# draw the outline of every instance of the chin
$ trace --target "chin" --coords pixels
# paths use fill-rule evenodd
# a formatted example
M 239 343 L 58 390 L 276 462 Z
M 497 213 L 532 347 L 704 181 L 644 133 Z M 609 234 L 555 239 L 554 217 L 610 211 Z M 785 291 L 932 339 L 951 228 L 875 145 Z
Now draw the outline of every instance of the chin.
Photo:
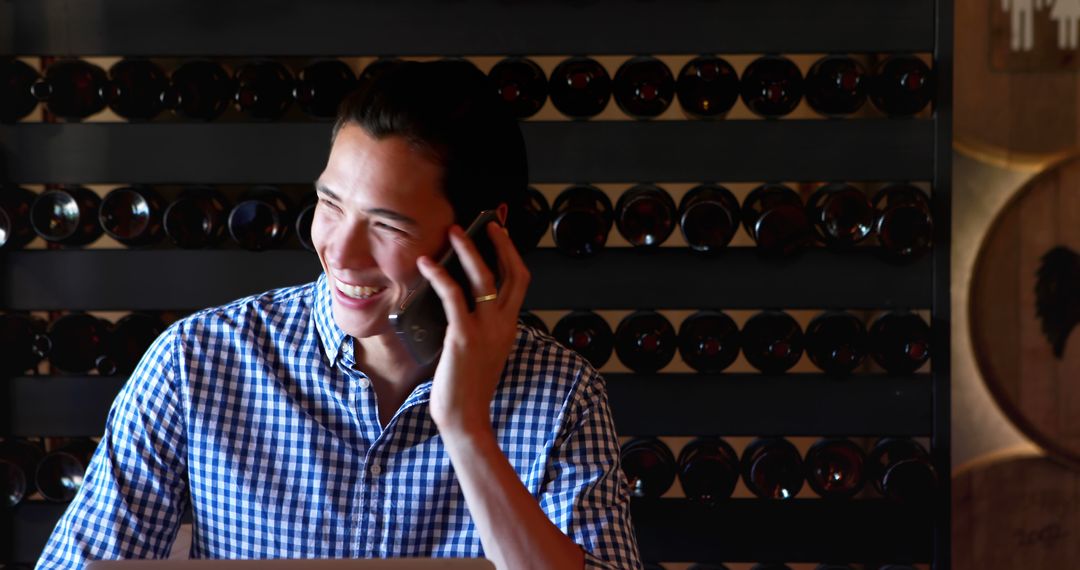
M 333 309 L 333 316 L 339 327 L 347 334 L 355 338 L 365 338 L 394 332 L 389 322 L 388 314 L 384 311 L 378 311 L 377 316 L 361 315 L 357 311 L 341 308 L 335 305 Z

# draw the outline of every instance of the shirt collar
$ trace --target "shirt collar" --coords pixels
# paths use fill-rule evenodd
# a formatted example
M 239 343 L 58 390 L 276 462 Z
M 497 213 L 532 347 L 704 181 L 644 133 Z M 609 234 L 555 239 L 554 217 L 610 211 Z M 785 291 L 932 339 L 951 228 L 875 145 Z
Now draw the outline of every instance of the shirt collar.
M 351 339 L 338 325 L 333 315 L 332 302 L 332 296 L 327 277 L 324 271 L 319 277 L 315 285 L 313 318 L 315 322 L 315 326 L 327 358 L 331 366 L 336 363 L 344 345 Z M 351 346 L 351 342 L 347 343 Z

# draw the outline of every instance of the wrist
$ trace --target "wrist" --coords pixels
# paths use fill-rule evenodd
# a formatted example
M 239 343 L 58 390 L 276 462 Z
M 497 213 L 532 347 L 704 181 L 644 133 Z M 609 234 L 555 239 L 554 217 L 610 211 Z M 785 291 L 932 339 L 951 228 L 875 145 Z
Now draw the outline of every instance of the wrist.
M 485 438 L 494 438 L 494 429 L 490 419 L 487 414 L 451 414 L 452 417 L 440 418 L 432 417 L 441 435 L 444 439 L 474 440 Z

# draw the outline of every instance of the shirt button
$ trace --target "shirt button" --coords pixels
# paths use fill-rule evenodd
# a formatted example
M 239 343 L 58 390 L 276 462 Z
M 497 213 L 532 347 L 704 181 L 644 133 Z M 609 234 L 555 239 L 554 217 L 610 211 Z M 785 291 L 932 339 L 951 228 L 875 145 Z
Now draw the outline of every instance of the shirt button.
M 364 389 L 365 389 L 369 388 L 371 384 L 370 380 L 366 377 L 361 377 L 359 381 L 359 386 Z
M 370 468 L 370 473 L 374 476 L 379 476 L 382 472 L 381 466 L 377 464 L 373 464 Z

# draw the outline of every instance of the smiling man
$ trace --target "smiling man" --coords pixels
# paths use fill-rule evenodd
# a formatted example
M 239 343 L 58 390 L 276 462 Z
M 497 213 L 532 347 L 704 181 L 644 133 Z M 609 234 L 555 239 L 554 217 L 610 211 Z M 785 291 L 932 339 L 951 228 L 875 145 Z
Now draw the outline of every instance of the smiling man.
M 324 272 L 315 283 L 272 291 L 199 312 L 174 324 L 154 343 L 116 400 L 80 492 L 58 524 L 37 567 L 78 567 L 88 559 L 165 557 L 186 509 L 193 511 L 192 557 L 213 558 L 487 556 L 501 568 L 639 568 L 637 550 L 629 519 L 627 482 L 618 468 L 618 442 L 612 426 L 602 378 L 584 360 L 516 320 L 530 277 L 508 234 L 497 223 L 485 228 L 496 247 L 501 288 L 462 230 L 481 210 L 494 209 L 511 230 L 528 181 L 520 127 L 502 108 L 485 76 L 470 63 L 450 60 L 393 66 L 342 105 L 327 165 L 315 184 L 319 199 L 311 235 Z M 425 278 L 442 299 L 449 323 L 441 357 L 430 366 L 417 365 L 390 327 L 387 316 Z M 461 258 L 471 285 L 464 290 L 432 261 L 452 246 Z M 465 296 L 477 301 L 470 312 Z

